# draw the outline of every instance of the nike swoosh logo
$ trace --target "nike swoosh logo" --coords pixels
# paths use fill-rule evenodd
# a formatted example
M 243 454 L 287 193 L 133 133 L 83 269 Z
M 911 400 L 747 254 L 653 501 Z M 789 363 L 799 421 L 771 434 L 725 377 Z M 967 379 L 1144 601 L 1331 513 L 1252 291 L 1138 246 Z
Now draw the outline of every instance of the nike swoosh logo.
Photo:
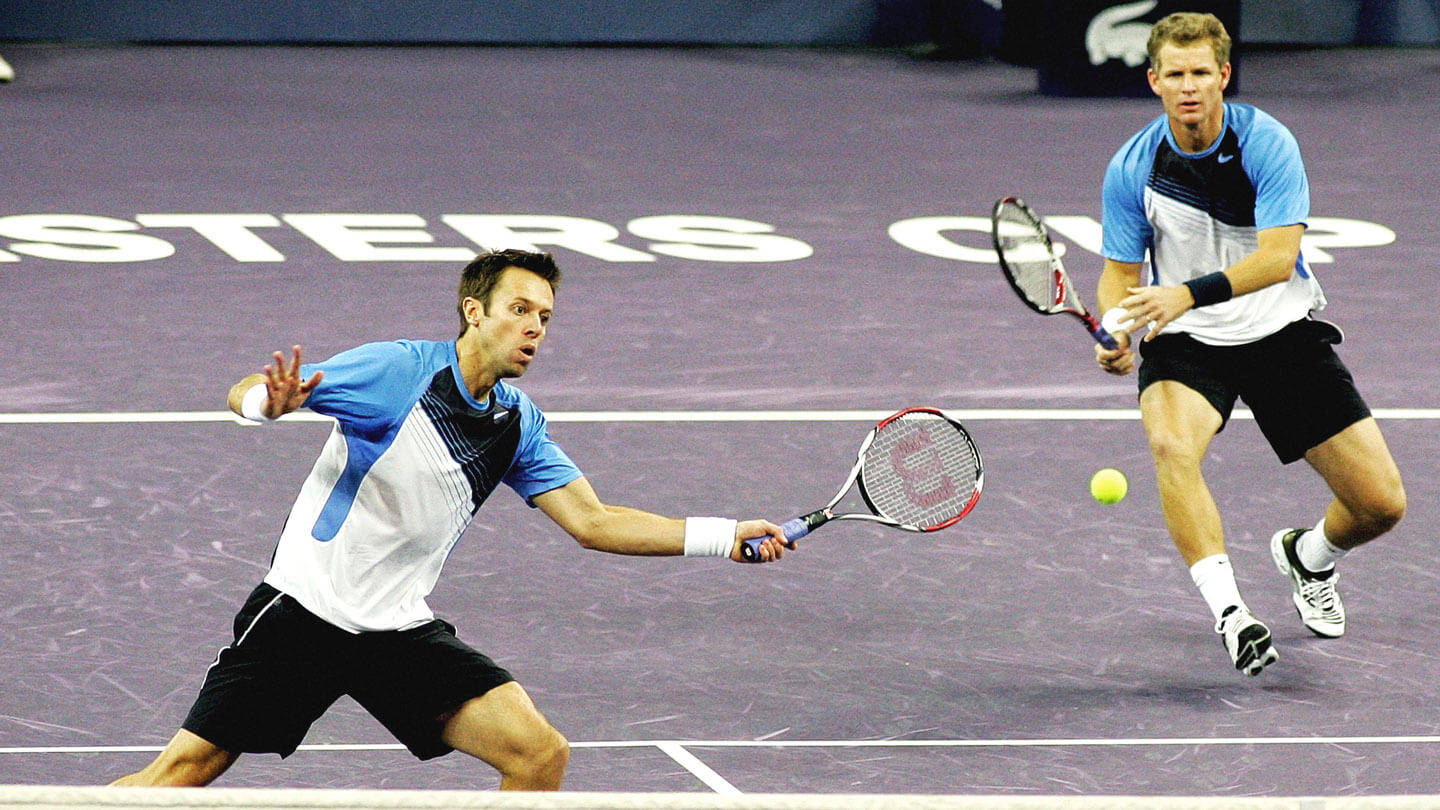
M 1216 160 L 1220 163 L 1225 163 L 1229 161 L 1236 156 L 1233 154 L 1220 154 Z

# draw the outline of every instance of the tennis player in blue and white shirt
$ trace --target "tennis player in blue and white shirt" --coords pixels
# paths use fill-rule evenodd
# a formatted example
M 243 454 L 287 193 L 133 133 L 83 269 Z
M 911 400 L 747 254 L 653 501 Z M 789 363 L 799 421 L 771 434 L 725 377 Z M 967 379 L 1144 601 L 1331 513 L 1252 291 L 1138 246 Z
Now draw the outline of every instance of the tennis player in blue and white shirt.
M 234 641 L 218 655 L 180 731 L 150 766 L 115 782 L 122 785 L 205 785 L 217 778 L 244 752 L 293 753 L 312 723 L 341 695 L 350 695 L 422 760 L 461 749 L 498 769 L 503 789 L 557 789 L 568 761 L 568 746 L 509 673 L 456 637 L 454 627 L 434 616 L 425 601 L 452 549 L 490 492 L 503 482 L 588 548 L 619 554 L 717 556 L 741 562 L 740 541 L 761 537 L 760 561 L 777 560 L 786 546 L 781 528 L 767 520 L 677 519 L 602 503 L 578 468 L 549 436 L 544 416 L 528 396 L 506 381 L 526 372 L 546 334 L 561 273 L 549 254 L 511 250 L 486 253 L 464 268 L 458 299 L 463 331 L 455 342 L 401 341 L 363 345 L 314 365 L 301 365 L 300 347 L 231 387 L 230 409 L 260 423 L 304 406 L 337 421 L 289 514 L 268 572 L 236 616 Z
M 1335 496 L 1313 528 L 1280 529 L 1271 538 L 1272 559 L 1291 584 L 1292 599 L 1304 625 L 1317 635 L 1336 638 L 1345 631 L 1345 613 L 1336 585 L 1335 563 L 1349 550 L 1391 529 L 1404 515 L 1406 503 L 1401 477 L 1374 419 L 1333 348 L 1343 338 L 1336 326 L 1311 318 L 1327 301 L 1300 249 L 1309 211 L 1309 186 L 1295 137 L 1273 117 L 1251 106 L 1223 102 L 1230 75 L 1230 38 L 1219 20 L 1211 14 L 1178 13 L 1156 22 L 1149 37 L 1149 83 L 1165 112 L 1120 147 L 1107 168 L 1103 190 L 1103 269 L 1096 296 L 1106 324 L 1122 343 L 1118 350 L 1095 349 L 1100 367 L 1116 375 L 1136 369 L 1130 334 L 1149 327 L 1139 349 L 1140 408 L 1156 466 L 1161 511 L 1236 668 L 1253 676 L 1278 659 L 1268 626 L 1254 617 L 1239 593 L 1224 543 L 1219 510 L 1202 474 L 1201 463 L 1215 434 L 1222 430 L 1238 397 L 1250 407 L 1258 425 L 1283 464 L 1304 458 L 1325 480 Z

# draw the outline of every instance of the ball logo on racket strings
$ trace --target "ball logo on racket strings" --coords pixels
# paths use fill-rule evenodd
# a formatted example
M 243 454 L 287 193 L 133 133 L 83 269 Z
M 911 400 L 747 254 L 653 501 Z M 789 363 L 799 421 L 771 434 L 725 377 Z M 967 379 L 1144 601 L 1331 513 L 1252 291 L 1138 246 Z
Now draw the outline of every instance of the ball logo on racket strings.
M 895 446 L 890 453 L 891 464 L 900 477 L 904 491 L 913 504 L 925 508 L 932 508 L 957 495 L 953 479 L 945 473 L 944 462 L 930 440 L 928 433 L 917 433 L 907 437 Z M 928 490 L 920 489 L 938 478 L 937 482 Z

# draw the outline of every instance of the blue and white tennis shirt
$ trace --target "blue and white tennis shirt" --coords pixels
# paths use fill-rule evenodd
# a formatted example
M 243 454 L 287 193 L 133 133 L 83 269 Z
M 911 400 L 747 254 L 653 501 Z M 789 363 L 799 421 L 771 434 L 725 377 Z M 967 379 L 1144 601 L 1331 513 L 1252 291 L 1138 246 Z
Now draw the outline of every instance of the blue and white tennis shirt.
M 486 403 L 477 402 L 462 382 L 455 342 L 400 341 L 364 345 L 302 368 L 302 378 L 325 371 L 304 407 L 338 420 L 288 516 L 265 580 L 328 622 L 352 632 L 405 629 L 434 618 L 425 600 L 435 585 L 444 562 L 482 503 L 502 481 L 527 500 L 581 477 L 581 472 L 549 436 L 544 415 L 527 395 L 501 380 Z
M 1103 187 L 1103 254 L 1118 262 L 1149 262 L 1142 278 L 1150 285 L 1174 285 L 1227 268 L 1257 249 L 1258 230 L 1305 223 L 1310 211 L 1308 182 L 1295 136 L 1272 116 L 1247 104 L 1225 103 L 1222 135 L 1204 153 L 1185 153 L 1177 147 L 1166 116 L 1162 114 L 1124 144 L 1108 164 Z M 1166 332 L 1185 332 L 1211 345 L 1236 345 L 1255 341 L 1326 305 L 1324 294 L 1302 254 L 1289 280 L 1224 302 L 1190 310 L 1165 328 Z

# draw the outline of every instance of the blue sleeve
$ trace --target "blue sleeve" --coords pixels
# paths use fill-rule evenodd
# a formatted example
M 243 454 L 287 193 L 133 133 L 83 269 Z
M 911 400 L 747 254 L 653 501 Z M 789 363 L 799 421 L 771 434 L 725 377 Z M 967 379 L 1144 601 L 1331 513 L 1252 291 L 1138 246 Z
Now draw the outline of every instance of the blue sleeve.
M 1113 261 L 1142 263 L 1153 240 L 1153 230 L 1144 210 L 1144 185 L 1153 161 L 1154 147 L 1145 148 L 1149 127 L 1121 148 L 1108 164 L 1102 188 L 1102 254 Z
M 419 357 L 402 341 L 366 344 L 340 353 L 322 362 L 302 365 L 302 377 L 307 378 L 316 371 L 324 371 L 324 376 L 304 405 L 312 411 L 335 418 L 345 425 L 366 433 L 387 429 L 406 415 L 413 404 L 421 365 Z
M 1241 143 L 1243 165 L 1256 191 L 1255 223 L 1257 229 L 1305 224 L 1309 215 L 1310 203 L 1308 181 L 1297 141 L 1291 132 L 1271 116 L 1257 112 L 1249 137 Z
M 527 398 L 521 401 L 522 434 L 514 460 L 503 481 L 534 507 L 532 497 L 563 486 L 584 475 L 548 433 L 548 424 L 542 412 Z

